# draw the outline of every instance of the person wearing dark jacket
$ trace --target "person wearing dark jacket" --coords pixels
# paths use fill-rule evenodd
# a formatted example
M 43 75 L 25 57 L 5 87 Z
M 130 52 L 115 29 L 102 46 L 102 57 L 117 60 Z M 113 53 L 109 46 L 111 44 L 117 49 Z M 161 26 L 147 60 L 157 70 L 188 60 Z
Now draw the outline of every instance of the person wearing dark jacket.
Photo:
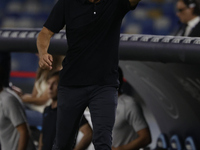
M 199 37 L 200 35 L 200 19 L 199 14 L 200 16 L 200 10 L 199 1 L 197 0 L 178 0 L 176 5 L 177 11 L 177 15 L 179 19 L 180 22 L 182 23 L 180 29 L 177 31 L 176 36 L 182 36 L 195 37 Z

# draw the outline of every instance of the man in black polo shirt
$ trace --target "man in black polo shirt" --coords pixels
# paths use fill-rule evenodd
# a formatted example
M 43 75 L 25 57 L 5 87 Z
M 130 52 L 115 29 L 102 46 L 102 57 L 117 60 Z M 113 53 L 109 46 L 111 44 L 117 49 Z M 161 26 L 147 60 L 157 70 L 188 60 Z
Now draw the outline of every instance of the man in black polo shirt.
M 60 79 L 58 91 L 58 112 L 56 138 L 56 140 L 52 150 L 70 150 L 73 144 L 75 135 L 80 119 L 84 110 L 88 106 L 91 114 L 94 132 L 93 137 L 93 143 L 96 150 L 111 150 L 112 138 L 112 130 L 115 118 L 115 113 L 117 102 L 118 72 L 118 49 L 121 23 L 124 16 L 129 10 L 134 9 L 140 0 L 62 0 L 58 0 L 39 35 L 38 34 L 37 44 L 39 55 L 39 64 L 42 69 L 52 69 L 52 56 L 47 52 L 51 37 L 62 29 L 66 24 L 66 35 L 68 43 L 68 50 L 65 58 L 63 62 L 63 68 L 60 73 Z M 67 120 L 71 120 L 71 124 L 65 121 Z

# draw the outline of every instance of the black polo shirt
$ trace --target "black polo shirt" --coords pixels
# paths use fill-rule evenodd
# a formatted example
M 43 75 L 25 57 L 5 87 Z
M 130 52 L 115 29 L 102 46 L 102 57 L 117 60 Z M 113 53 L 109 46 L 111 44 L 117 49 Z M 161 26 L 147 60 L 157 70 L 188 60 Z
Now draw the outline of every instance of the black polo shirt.
M 120 32 L 120 28 L 122 20 L 125 14 L 131 9 L 129 0 L 102 0 L 96 4 L 92 3 L 87 0 L 59 0 L 54 7 L 44 26 L 49 29 L 55 33 L 59 32 L 66 24 L 66 34 L 69 48 L 66 54 L 66 57 L 63 62 L 63 68 L 60 73 L 60 86 L 73 86 L 92 85 L 96 84 L 101 85 L 118 85 L 118 49 Z

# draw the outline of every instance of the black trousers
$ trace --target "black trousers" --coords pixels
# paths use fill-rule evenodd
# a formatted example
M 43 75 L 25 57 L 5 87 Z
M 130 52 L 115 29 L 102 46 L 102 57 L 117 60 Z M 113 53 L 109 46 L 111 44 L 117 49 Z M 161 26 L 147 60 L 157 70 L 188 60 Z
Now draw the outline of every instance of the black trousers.
M 115 119 L 115 113 L 117 105 L 117 91 L 116 87 L 110 86 L 106 86 L 92 85 L 94 86 L 74 87 L 67 87 L 59 86 L 58 91 L 58 98 L 57 119 L 57 123 L 55 143 L 54 144 L 52 150 L 71 150 L 74 143 L 75 136 L 77 132 L 80 120 L 81 117 L 86 107 L 89 107 L 92 122 L 93 126 L 93 143 L 96 150 L 111 150 L 112 140 L 112 131 Z

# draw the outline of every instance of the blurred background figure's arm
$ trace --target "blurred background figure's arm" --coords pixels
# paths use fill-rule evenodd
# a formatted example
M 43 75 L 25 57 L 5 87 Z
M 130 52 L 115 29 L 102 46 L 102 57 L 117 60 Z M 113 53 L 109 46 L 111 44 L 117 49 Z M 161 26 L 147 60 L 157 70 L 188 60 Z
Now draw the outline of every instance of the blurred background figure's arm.
M 79 130 L 83 135 L 83 136 L 79 142 L 77 144 L 74 149 L 75 150 L 85 150 L 90 144 L 92 140 L 92 136 L 93 132 L 91 127 L 90 127 L 89 123 L 85 123 L 87 124 L 82 125 Z
M 29 139 L 29 133 L 28 128 L 26 123 L 22 123 L 24 124 L 21 124 L 16 127 L 18 132 L 19 132 L 20 135 L 19 138 L 18 146 L 17 150 L 26 150 L 27 148 L 28 143 Z
M 41 132 L 39 139 L 39 141 L 38 150 L 42 150 L 43 142 L 42 143 L 43 134 Z

